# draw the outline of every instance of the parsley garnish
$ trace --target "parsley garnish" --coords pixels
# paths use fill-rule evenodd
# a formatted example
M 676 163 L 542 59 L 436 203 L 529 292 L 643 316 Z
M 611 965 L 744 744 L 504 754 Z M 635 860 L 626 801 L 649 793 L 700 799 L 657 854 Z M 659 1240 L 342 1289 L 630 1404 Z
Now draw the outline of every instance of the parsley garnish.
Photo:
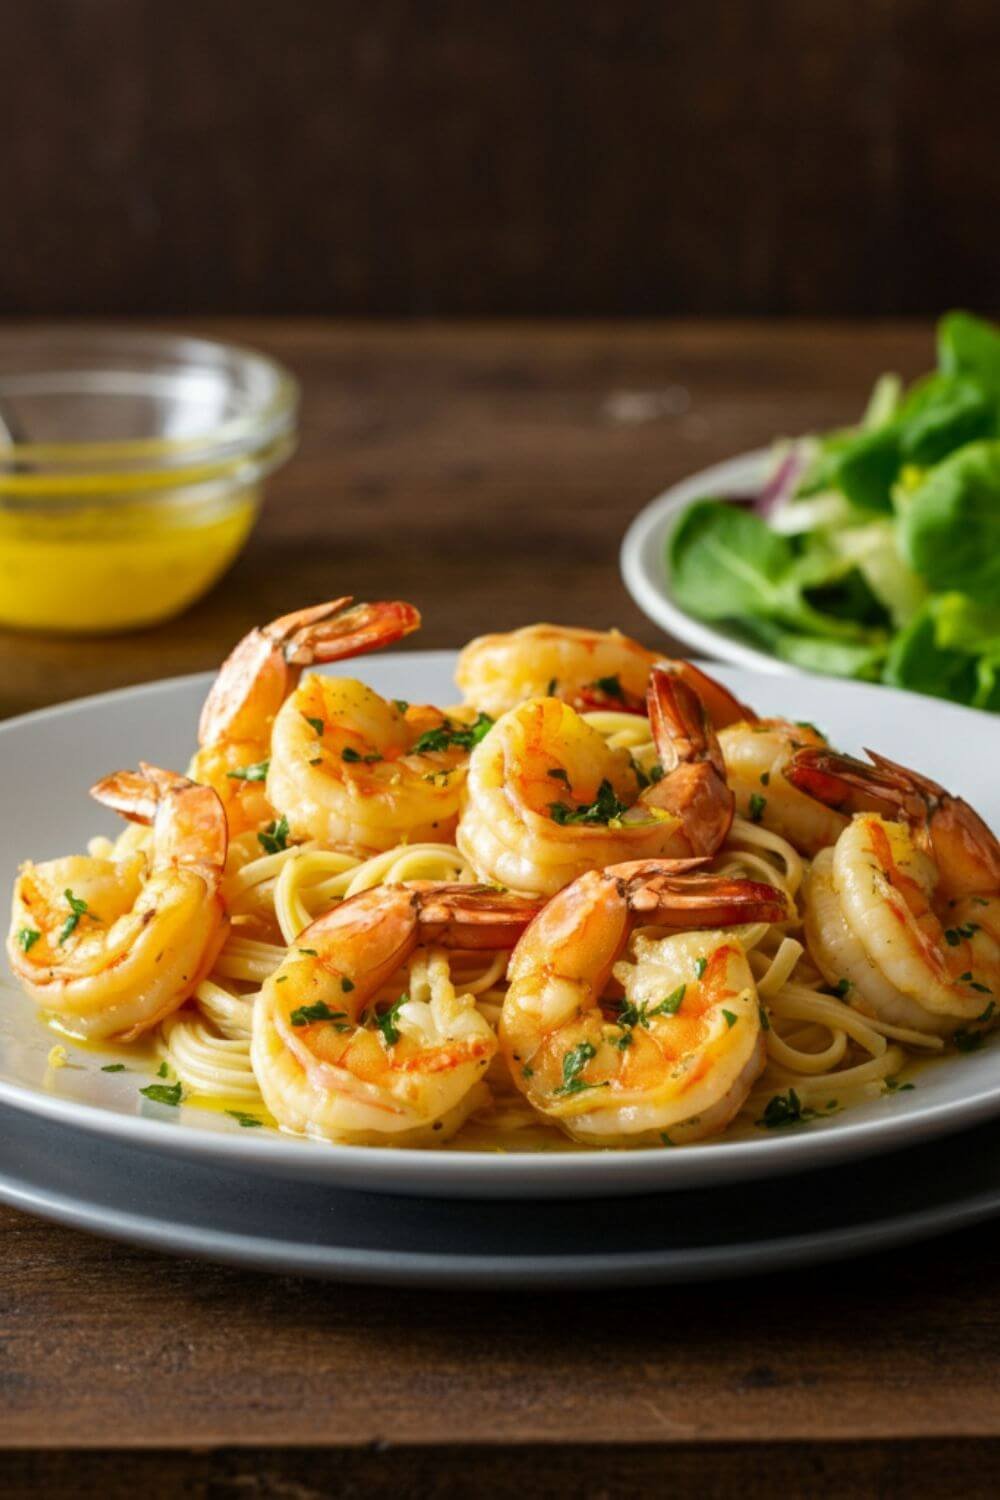
M 262 782 L 266 780 L 270 763 L 268 759 L 258 763 L 252 764 L 227 772 L 227 778 L 249 782 Z
M 408 993 L 404 992 L 390 1007 L 387 1011 L 380 1015 L 376 1014 L 373 1018 L 375 1027 L 380 1031 L 388 1047 L 392 1047 L 398 1042 L 400 1033 L 396 1023 L 402 1006 L 410 1001 Z
M 60 929 L 57 940 L 60 945 L 75 931 L 83 915 L 90 915 L 88 906 L 85 900 L 75 897 L 70 889 L 65 889 L 64 894 L 70 908 L 70 914 L 66 919 Z
M 767 804 L 767 799 L 758 793 L 755 792 L 750 795 L 749 802 L 749 810 L 751 821 L 756 824 L 760 823 Z
M 760 1003 L 758 1007 L 759 1014 L 759 1018 L 762 1030 L 766 1032 L 770 1030 L 770 1022 L 768 1014 L 764 1006 Z
M 287 849 L 290 830 L 286 816 L 282 815 L 280 819 L 271 822 L 257 836 L 259 843 L 267 854 L 275 854 Z
M 549 803 L 549 812 L 554 822 L 561 826 L 572 824 L 607 824 L 613 819 L 621 816 L 628 811 L 628 805 L 618 798 L 610 781 L 604 778 L 600 783 L 596 797 L 593 802 L 573 808 L 563 802 Z
M 770 771 L 764 771 L 759 778 L 760 784 L 766 787 L 769 785 L 770 779 Z
M 558 683 L 557 678 L 551 678 L 548 683 L 545 696 L 550 697 L 555 697 Z
M 183 1096 L 181 1083 L 178 1081 L 171 1085 L 159 1084 L 154 1084 L 138 1090 L 142 1095 L 155 1102 L 174 1107 L 179 1105 Z
M 19 928 L 17 935 L 17 944 L 23 952 L 27 953 L 36 942 L 40 939 L 41 935 L 40 931 L 26 927 Z
M 527 1080 L 534 1076 L 534 1069 L 529 1064 L 525 1064 L 522 1069 L 522 1077 Z
M 663 1145 L 669 1147 L 673 1147 L 677 1145 L 672 1139 L 668 1131 L 660 1132 L 660 1138 Z
M 552 768 L 546 773 L 550 778 L 560 780 L 569 788 L 570 784 L 568 773 L 562 768 Z
M 127 1070 L 124 1064 L 119 1062 L 101 1066 L 101 1071 L 107 1073 L 115 1073 Z
M 978 1050 L 982 1047 L 984 1039 L 982 1033 L 972 1031 L 966 1028 L 959 1028 L 954 1034 L 952 1039 L 957 1049 L 964 1054 Z
M 725 1009 L 723 1009 L 722 1013 L 727 1023 L 727 1027 L 731 1029 L 735 1025 L 738 1018 L 736 1014 Z
M 348 993 L 354 990 L 355 984 L 352 980 L 346 977 L 342 977 L 341 982 L 341 988 L 344 993 Z
M 800 727 L 810 730 L 819 737 L 822 741 L 827 742 L 827 737 L 824 732 L 819 729 L 815 724 L 810 721 L 793 721 Z
M 916 1086 L 911 1082 L 900 1082 L 899 1078 L 889 1077 L 884 1080 L 884 1092 L 892 1093 L 897 1092 L 913 1090 Z
M 624 701 L 625 695 L 618 675 L 597 678 L 591 685 L 609 697 Z
M 658 784 L 663 778 L 665 774 L 663 766 L 657 762 L 651 766 L 648 773 L 651 784 Z
M 596 1050 L 591 1043 L 585 1041 L 572 1048 L 563 1056 L 563 1084 L 553 1092 L 556 1096 L 574 1094 L 588 1089 L 606 1087 L 608 1082 L 593 1084 L 587 1082 L 579 1076 L 586 1065 L 596 1054 Z
M 169 1073 L 167 1062 L 164 1059 L 161 1063 L 157 1071 L 157 1076 L 162 1079 L 167 1078 Z
M 309 723 L 319 737 L 323 736 L 325 729 L 325 722 L 322 718 L 314 717 L 307 715 L 303 715 L 307 723 Z
M 349 763 L 358 763 L 373 764 L 384 759 L 380 753 L 374 752 L 363 755 L 352 747 L 348 746 L 343 748 L 341 755 L 342 760 Z
M 656 1016 L 676 1014 L 682 1004 L 686 991 L 686 985 L 682 984 L 662 1001 L 651 1007 L 646 1003 L 635 1004 L 625 1000 L 619 1001 L 619 1013 L 616 1019 L 619 1026 L 633 1028 L 638 1024 L 649 1030 L 650 1020 Z
M 695 962 L 695 969 L 697 980 L 703 978 L 707 967 L 707 959 L 703 957 L 699 957 Z
M 833 994 L 842 999 L 846 997 L 851 987 L 851 981 L 843 976 L 832 989 Z
M 392 701 L 393 705 L 401 715 L 405 715 L 410 705 L 406 700 L 398 699 L 394 699 Z
M 298 1027 L 321 1021 L 335 1021 L 345 1019 L 346 1013 L 342 1011 L 332 1011 L 325 1001 L 321 1001 L 295 1008 L 290 1014 L 290 1021 L 293 1026 Z
M 457 725 L 448 720 L 443 726 L 427 731 L 419 737 L 412 747 L 413 753 L 427 753 L 440 752 L 455 748 L 471 749 L 482 741 L 495 722 L 489 715 L 480 712 L 472 725 Z
M 246 1112 L 234 1109 L 227 1109 L 226 1114 L 236 1120 L 240 1126 L 246 1128 L 261 1127 L 264 1122 L 259 1118 Z
M 755 1122 L 759 1126 L 770 1129 L 779 1128 L 798 1123 L 814 1118 L 817 1112 L 809 1106 L 803 1106 L 794 1088 L 789 1088 L 787 1095 L 781 1094 L 772 1097 L 765 1108 L 763 1116 Z
M 985 1022 L 990 1019 L 995 1009 L 995 1001 L 991 999 L 983 1011 L 979 1015 L 974 1018 L 976 1022 L 981 1023 Z

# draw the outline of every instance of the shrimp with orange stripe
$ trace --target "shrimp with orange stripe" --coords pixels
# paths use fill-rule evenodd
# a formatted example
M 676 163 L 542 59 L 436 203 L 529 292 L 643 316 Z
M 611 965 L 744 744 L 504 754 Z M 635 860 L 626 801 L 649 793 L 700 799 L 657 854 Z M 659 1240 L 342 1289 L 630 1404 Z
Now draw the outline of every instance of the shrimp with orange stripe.
M 789 916 L 783 894 L 765 883 L 690 872 L 683 862 L 649 861 L 588 872 L 553 898 L 529 927 L 512 955 L 500 1026 L 500 1040 L 514 1083 L 537 1113 L 575 1139 L 594 1145 L 676 1145 L 721 1132 L 740 1110 L 766 1062 L 762 1013 L 752 972 L 734 924 L 783 921 Z M 670 934 L 637 933 L 626 955 L 630 936 L 638 925 L 679 929 Z M 617 982 L 615 994 L 606 994 L 611 979 Z
M 810 951 L 826 978 L 861 1011 L 893 1025 L 957 1039 L 960 1046 L 975 1046 L 982 1031 L 996 1023 L 1000 998 L 1000 842 L 970 805 L 927 778 L 870 751 L 871 764 L 815 747 L 796 752 L 786 772 L 796 787 L 842 813 L 855 813 L 834 846 L 821 852 L 813 861 L 805 887 L 805 929 Z

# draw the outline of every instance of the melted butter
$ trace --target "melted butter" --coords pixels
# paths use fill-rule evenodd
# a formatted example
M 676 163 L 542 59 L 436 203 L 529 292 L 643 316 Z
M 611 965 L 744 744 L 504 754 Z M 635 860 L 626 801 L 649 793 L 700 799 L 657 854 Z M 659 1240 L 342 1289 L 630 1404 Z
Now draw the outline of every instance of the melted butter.
M 251 529 L 258 505 L 258 488 L 254 486 L 238 490 L 221 505 L 172 504 L 168 495 L 151 504 L 129 499 L 66 510 L 37 506 L 30 511 L 0 510 L 0 625 L 73 631 L 111 631 L 153 623 L 176 613 L 205 591 L 235 557 Z M 111 492 L 116 494 L 123 480 L 117 478 Z

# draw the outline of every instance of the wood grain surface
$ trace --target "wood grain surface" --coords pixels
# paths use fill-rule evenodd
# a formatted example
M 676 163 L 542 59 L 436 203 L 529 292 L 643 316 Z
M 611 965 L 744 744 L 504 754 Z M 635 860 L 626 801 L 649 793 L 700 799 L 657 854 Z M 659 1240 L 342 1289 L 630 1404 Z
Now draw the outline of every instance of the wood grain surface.
M 982 0 L 478 0 L 29 0 L 0 0 L 0 90 L 9 124 L 0 137 L 0 167 L 9 211 L 0 215 L 0 313 L 48 315 L 238 313 L 373 315 L 862 315 L 936 312 L 944 303 L 998 304 L 997 269 L 1000 6 Z
M 714 1286 L 515 1296 L 354 1288 L 241 1272 L 110 1244 L 3 1209 L 0 1310 L 0 1487 L 6 1495 L 262 1496 L 655 1494 L 995 1495 L 1000 1419 L 1000 1228 L 989 1227 L 848 1265 Z M 788 432 L 852 418 L 879 370 L 920 371 L 930 356 L 926 327 L 615 326 L 398 328 L 250 322 L 213 327 L 284 358 L 304 382 L 302 450 L 274 487 L 249 552 L 209 599 L 172 627 L 106 641 L 0 637 L 0 703 L 7 714 L 79 693 L 212 665 L 250 623 L 334 591 L 410 597 L 425 610 L 426 628 L 413 644 L 455 646 L 474 632 L 548 615 L 567 622 L 615 623 L 655 641 L 624 595 L 615 566 L 618 537 L 634 510 L 659 488 L 699 466 Z

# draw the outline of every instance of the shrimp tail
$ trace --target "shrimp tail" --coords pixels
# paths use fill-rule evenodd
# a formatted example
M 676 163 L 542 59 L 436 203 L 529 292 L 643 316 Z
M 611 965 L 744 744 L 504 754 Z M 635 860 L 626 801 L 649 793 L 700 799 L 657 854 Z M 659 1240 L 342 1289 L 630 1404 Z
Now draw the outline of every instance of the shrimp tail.
M 647 699 L 649 718 L 658 754 L 667 773 L 650 798 L 656 806 L 678 818 L 687 833 L 693 849 L 717 849 L 730 831 L 736 801 L 727 783 L 725 765 L 719 741 L 709 715 L 696 690 L 682 677 L 659 666 L 651 670 Z
M 790 913 L 786 899 L 778 889 L 762 882 L 724 877 L 711 874 L 677 874 L 671 871 L 657 870 L 655 863 L 646 872 L 634 874 L 627 882 L 626 895 L 629 909 L 638 919 L 677 927 L 692 922 L 698 927 L 735 925 L 760 922 L 779 923 L 788 920 Z
M 414 891 L 423 940 L 456 949 L 493 951 L 514 946 L 527 926 L 542 907 L 542 901 L 514 895 L 486 885 L 448 884 L 433 882 L 410 882 L 407 888 Z
M 91 788 L 92 796 L 130 821 L 155 826 L 157 860 L 218 873 L 224 868 L 228 850 L 228 827 L 223 806 L 216 792 L 209 786 L 191 781 L 178 773 L 141 762 L 139 771 L 119 770 L 102 779 Z
M 1000 841 L 974 809 L 962 799 L 952 795 L 934 781 L 869 749 L 870 764 L 819 746 L 797 750 L 784 773 L 794 786 L 829 806 L 848 812 L 876 811 L 904 823 L 938 867 L 942 894 L 994 893 L 1000 886 Z
M 659 665 L 660 670 L 667 672 L 694 691 L 708 715 L 713 727 L 718 730 L 739 722 L 757 723 L 758 717 L 754 710 L 739 701 L 723 684 L 692 662 L 682 659 L 664 658 Z
M 288 614 L 246 634 L 223 663 L 203 707 L 199 724 L 199 742 L 203 747 L 226 739 L 252 739 L 264 734 L 287 696 L 294 690 L 303 667 L 357 656 L 391 644 L 420 627 L 420 614 L 414 607 L 400 600 L 355 604 L 349 595 Z

